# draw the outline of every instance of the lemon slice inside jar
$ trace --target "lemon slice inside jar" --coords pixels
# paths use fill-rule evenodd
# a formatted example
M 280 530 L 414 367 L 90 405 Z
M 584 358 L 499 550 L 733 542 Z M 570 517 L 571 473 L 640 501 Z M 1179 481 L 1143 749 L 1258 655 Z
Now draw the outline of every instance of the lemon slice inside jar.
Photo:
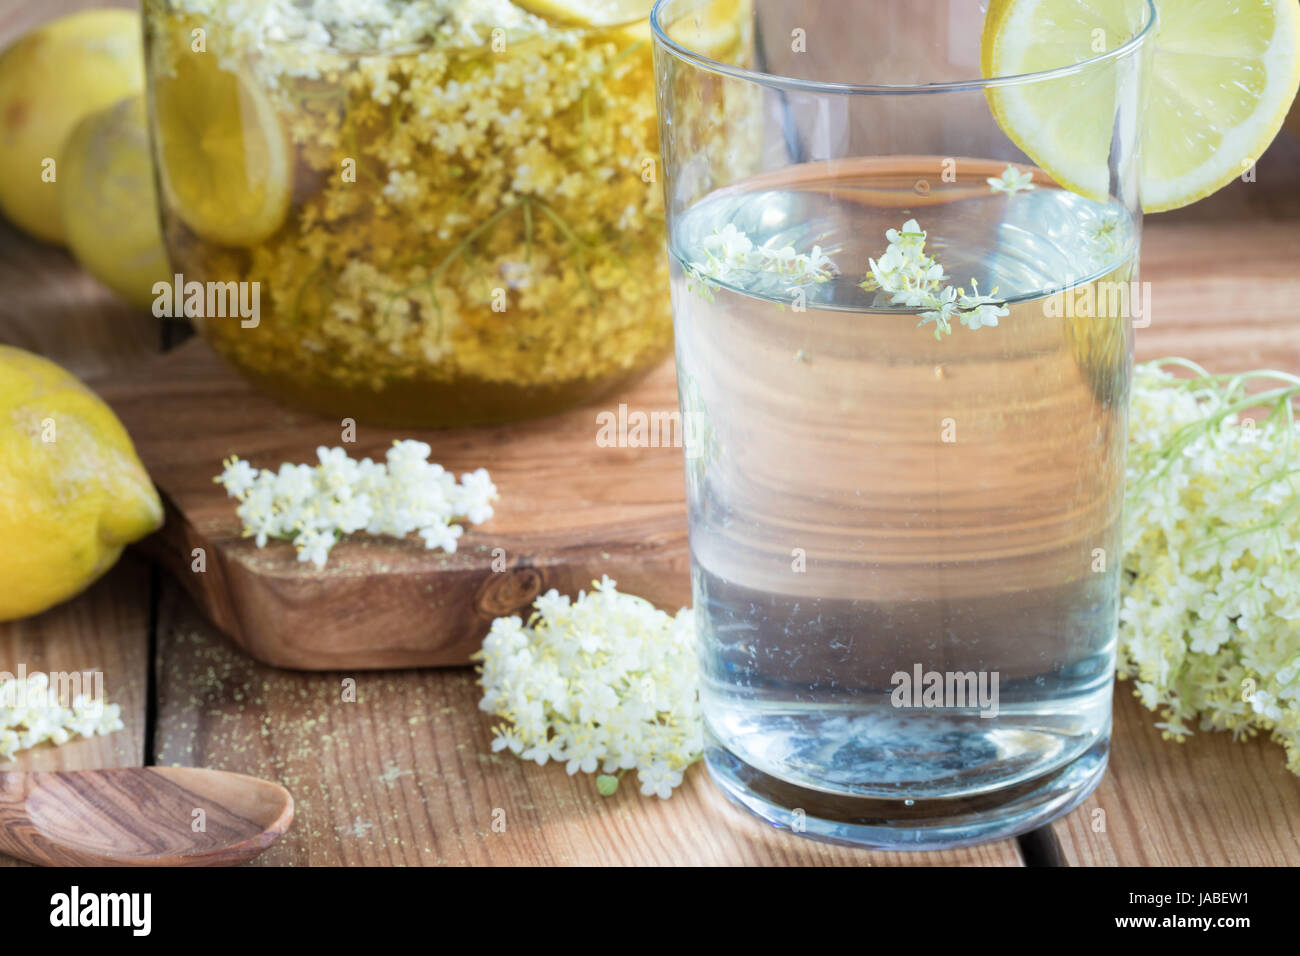
M 557 26 L 584 28 L 621 27 L 630 38 L 648 40 L 650 36 L 649 15 L 655 0 L 513 0 L 516 6 Z M 670 29 L 674 40 L 711 55 L 727 49 L 739 39 L 742 26 L 741 15 L 751 13 L 747 4 L 739 0 L 711 3 L 704 12 L 683 18 Z
M 528 12 L 556 25 L 582 27 L 601 27 L 622 25 L 647 17 L 653 5 L 653 0 L 514 0 L 515 5 Z
M 1158 0 L 1154 51 L 1141 122 L 1141 190 L 1145 212 L 1172 210 L 1204 198 L 1242 175 L 1276 137 L 1300 84 L 1300 7 L 1292 0 L 1238 0 L 1214 5 L 1190 0 Z M 1064 186 L 1089 198 L 1104 200 L 1108 189 L 1107 165 L 1115 107 L 1115 77 L 1103 68 L 1074 78 L 988 89 L 989 103 L 997 123 L 1020 148 Z M 1146 7 L 1142 0 L 1102 0 L 1085 6 L 1076 0 L 991 0 L 981 41 L 981 66 L 984 77 L 1009 76 L 1057 68 L 1095 58 L 1097 37 L 1111 38 L 1108 48 L 1136 34 Z
M 162 186 L 170 209 L 202 239 L 228 246 L 252 246 L 266 240 L 280 228 L 287 214 L 292 190 L 289 149 L 273 106 L 256 82 L 244 72 L 222 70 L 215 56 L 207 53 L 183 53 L 176 58 L 172 75 L 158 75 L 153 91 Z

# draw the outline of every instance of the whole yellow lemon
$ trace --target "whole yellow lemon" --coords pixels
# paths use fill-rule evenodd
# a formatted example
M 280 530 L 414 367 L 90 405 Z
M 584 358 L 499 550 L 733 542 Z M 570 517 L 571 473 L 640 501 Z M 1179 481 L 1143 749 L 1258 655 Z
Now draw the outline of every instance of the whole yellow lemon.
M 146 307 L 153 302 L 152 284 L 171 277 L 161 234 L 143 96 L 136 95 L 80 120 L 63 146 L 60 174 L 59 203 L 65 241 L 80 263 L 98 279 L 133 304 Z
M 59 156 L 66 137 L 82 117 L 142 91 L 144 83 L 140 15 L 128 9 L 87 10 L 54 20 L 34 30 L 0 55 L 0 210 L 17 225 L 38 238 L 62 243 L 63 232 L 58 211 Z
M 160 500 L 121 423 L 103 401 L 57 364 L 21 350 L 0 344 L 0 621 L 36 614 L 79 593 L 113 565 L 126 545 L 159 528 L 163 515 Z

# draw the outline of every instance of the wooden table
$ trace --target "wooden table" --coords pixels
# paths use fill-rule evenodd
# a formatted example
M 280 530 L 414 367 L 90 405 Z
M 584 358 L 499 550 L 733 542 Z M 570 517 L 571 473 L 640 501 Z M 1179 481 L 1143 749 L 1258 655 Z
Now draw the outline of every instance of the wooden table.
M 671 801 L 642 797 L 630 780 L 613 799 L 598 797 L 592 779 L 490 753 L 490 718 L 478 711 L 474 673 L 465 670 L 303 674 L 273 670 L 249 660 L 199 615 L 178 584 L 132 553 L 84 595 L 37 618 L 0 625 L 0 670 L 103 670 L 108 697 L 123 707 L 124 732 L 25 753 L 0 768 L 67 769 L 156 764 L 205 766 L 268 777 L 291 789 L 298 817 L 287 837 L 256 861 L 264 865 L 381 864 L 673 864 L 1300 865 L 1300 779 L 1286 772 L 1281 748 L 1263 740 L 1235 743 L 1223 734 L 1201 734 L 1181 745 L 1166 741 L 1123 683 L 1117 691 L 1111 768 L 1097 792 L 1071 815 L 1024 838 L 960 851 L 905 855 L 836 848 L 776 832 L 730 806 L 697 767 Z M 1259 163 L 1256 183 L 1239 183 L 1187 211 L 1149 218 L 1143 257 L 1144 278 L 1154 282 L 1154 321 L 1138 335 L 1139 358 L 1184 354 L 1220 372 L 1266 366 L 1300 372 L 1300 141 L 1285 133 Z M 0 221 L 0 341 L 48 355 L 89 381 L 134 367 L 162 348 L 159 320 L 121 305 L 61 251 L 28 240 Z M 0 13 L 0 46 L 35 21 L 82 2 L 65 0 Z M 343 702 L 343 681 L 356 680 L 356 702 Z

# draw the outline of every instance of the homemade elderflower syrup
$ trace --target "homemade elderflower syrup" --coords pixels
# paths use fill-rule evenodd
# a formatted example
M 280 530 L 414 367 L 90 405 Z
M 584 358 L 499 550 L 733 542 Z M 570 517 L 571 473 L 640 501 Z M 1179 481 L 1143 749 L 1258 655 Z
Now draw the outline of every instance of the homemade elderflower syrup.
M 707 452 L 687 460 L 694 594 L 710 767 L 734 795 L 752 794 L 825 820 L 869 821 L 873 798 L 915 805 L 983 793 L 1042 778 L 1107 740 L 1115 656 L 1124 444 L 1131 363 L 1131 285 L 1139 237 L 1125 208 L 1057 188 L 1043 173 L 974 160 L 959 160 L 956 178 L 919 197 L 914 184 L 941 168 L 944 159 L 854 159 L 792 166 L 709 194 L 681 216 L 670 240 L 682 410 L 706 423 Z
M 613 26 L 550 23 L 505 0 L 374 0 L 313 4 L 284 0 L 148 0 L 148 58 L 167 243 L 174 268 L 188 280 L 261 283 L 261 317 L 255 329 L 214 316 L 198 320 L 209 343 L 247 376 L 276 396 L 330 413 L 393 423 L 461 424 L 543 414 L 594 396 L 644 369 L 670 351 L 671 329 L 648 27 L 640 15 Z

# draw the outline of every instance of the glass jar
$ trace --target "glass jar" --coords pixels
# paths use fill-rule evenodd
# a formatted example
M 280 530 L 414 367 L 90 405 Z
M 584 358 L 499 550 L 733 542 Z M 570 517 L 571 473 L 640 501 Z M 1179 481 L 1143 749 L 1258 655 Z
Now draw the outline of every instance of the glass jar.
M 370 0 L 322 5 L 293 0 L 146 0 L 145 9 L 151 122 L 167 250 L 178 282 L 203 284 L 202 306 L 186 309 L 209 344 L 246 377 L 277 399 L 321 413 L 387 425 L 444 426 L 490 423 L 550 413 L 600 397 L 668 355 L 671 329 L 647 0 Z M 238 292 L 247 309 L 221 308 Z

